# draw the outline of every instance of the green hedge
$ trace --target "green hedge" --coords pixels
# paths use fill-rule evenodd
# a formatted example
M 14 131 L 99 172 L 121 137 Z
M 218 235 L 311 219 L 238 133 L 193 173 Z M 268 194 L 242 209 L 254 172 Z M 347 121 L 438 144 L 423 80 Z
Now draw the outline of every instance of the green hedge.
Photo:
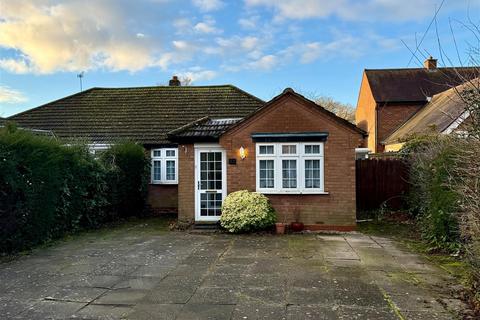
M 108 169 L 107 176 L 107 180 L 110 184 L 110 188 L 107 197 L 111 211 L 118 213 L 119 216 L 124 217 L 141 214 L 146 202 L 148 181 L 149 183 L 150 162 L 143 147 L 131 142 L 126 142 L 115 145 L 103 154 L 100 159 Z
M 142 147 L 131 143 L 120 144 L 108 152 L 110 161 L 103 158 L 97 160 L 90 154 L 85 146 L 67 146 L 53 138 L 34 135 L 24 130 L 17 130 L 14 126 L 10 125 L 0 130 L 0 252 L 7 253 L 25 249 L 46 241 L 80 229 L 97 227 L 102 224 L 123 217 L 141 214 L 145 204 L 148 161 Z
M 452 183 L 452 169 L 455 165 L 455 157 L 458 153 L 457 144 L 454 139 L 446 136 L 426 136 L 413 138 L 403 147 L 402 152 L 410 165 L 410 178 L 411 188 L 408 201 L 410 209 L 417 219 L 424 239 L 427 240 L 432 250 L 453 251 L 458 249 L 461 241 L 458 221 L 457 217 L 459 197 Z

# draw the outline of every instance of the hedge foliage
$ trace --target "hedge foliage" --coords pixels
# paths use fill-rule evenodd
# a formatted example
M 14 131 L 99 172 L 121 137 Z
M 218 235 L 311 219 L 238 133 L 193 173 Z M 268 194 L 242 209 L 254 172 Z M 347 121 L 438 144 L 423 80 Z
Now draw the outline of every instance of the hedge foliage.
M 410 209 L 419 222 L 423 238 L 427 240 L 432 250 L 442 250 L 453 251 L 458 249 L 460 242 L 459 224 L 456 216 L 458 212 L 458 195 L 453 186 L 451 173 L 455 163 L 455 157 L 458 151 L 451 137 L 445 136 L 422 136 L 410 140 L 401 151 L 410 165 L 410 178 L 411 188 L 408 201 Z
M 222 207 L 222 214 L 220 218 L 221 226 L 230 232 L 234 233 L 255 231 L 265 229 L 273 225 L 276 220 L 276 215 L 267 197 L 259 193 L 254 192 L 250 192 L 246 190 L 242 190 L 236 192 L 230 193 L 223 202 Z
M 35 245 L 81 229 L 97 227 L 104 223 L 123 217 L 141 214 L 146 198 L 146 183 L 148 168 L 148 161 L 142 147 L 131 143 L 122 143 L 111 150 L 105 158 L 95 159 L 84 145 L 69 146 L 50 137 L 38 136 L 24 130 L 17 130 L 12 124 L 0 130 L 0 252 L 9 253 L 29 248 Z

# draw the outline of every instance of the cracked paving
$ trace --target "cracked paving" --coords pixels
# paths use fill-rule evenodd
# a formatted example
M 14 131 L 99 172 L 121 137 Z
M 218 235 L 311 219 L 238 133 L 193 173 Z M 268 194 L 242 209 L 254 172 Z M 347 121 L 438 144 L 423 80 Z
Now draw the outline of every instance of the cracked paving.
M 94 234 L 58 244 L 49 248 L 36 250 L 31 254 L 0 265 L 0 313 L 3 319 L 427 319 L 453 319 L 454 315 L 445 309 L 443 301 L 450 298 L 446 289 L 452 280 L 447 274 L 426 262 L 423 258 L 409 252 L 390 239 L 366 236 L 356 233 L 337 235 L 309 234 L 280 236 L 266 235 L 230 235 L 218 233 L 206 234 L 179 232 L 144 232 L 135 229 L 98 238 Z

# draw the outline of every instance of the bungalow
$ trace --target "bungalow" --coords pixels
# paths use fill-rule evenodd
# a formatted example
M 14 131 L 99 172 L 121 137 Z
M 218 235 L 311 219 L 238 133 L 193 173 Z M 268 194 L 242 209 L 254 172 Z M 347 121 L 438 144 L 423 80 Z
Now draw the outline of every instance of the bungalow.
M 102 149 L 121 139 L 133 140 L 145 146 L 151 156 L 152 168 L 148 204 L 157 211 L 176 211 L 180 220 L 198 223 L 210 223 L 220 220 L 222 201 L 228 193 L 244 189 L 264 193 L 269 197 L 281 221 L 292 221 L 296 212 L 309 229 L 327 229 L 350 230 L 355 228 L 356 215 L 355 198 L 355 149 L 361 145 L 365 135 L 364 131 L 333 114 L 288 88 L 267 103 L 231 85 L 217 86 L 181 86 L 175 76 L 168 86 L 111 89 L 93 88 L 10 117 L 24 127 L 31 127 L 54 131 L 56 136 L 67 140 L 84 139 L 94 148 Z

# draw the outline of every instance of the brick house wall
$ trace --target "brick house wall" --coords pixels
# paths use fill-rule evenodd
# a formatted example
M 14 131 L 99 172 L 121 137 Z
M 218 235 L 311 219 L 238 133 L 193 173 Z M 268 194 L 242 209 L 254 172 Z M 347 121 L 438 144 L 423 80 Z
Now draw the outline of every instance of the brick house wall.
M 159 215 L 157 214 L 172 213 L 176 213 L 178 209 L 178 185 L 158 184 L 149 184 L 148 189 L 148 193 L 147 202 L 154 214 Z
M 193 221 L 195 216 L 195 159 L 194 144 L 183 144 L 178 146 L 178 219 L 181 221 Z
M 362 79 L 356 111 L 355 117 L 357 126 L 368 133 L 368 137 L 366 140 L 366 147 L 375 153 L 384 151 L 384 146 L 381 142 L 389 136 L 396 129 L 406 122 L 409 118 L 423 107 L 425 103 L 421 102 L 403 103 L 376 103 L 367 77 L 364 71 Z
M 177 213 L 178 207 L 178 185 L 174 184 L 155 184 L 149 183 L 147 190 L 148 190 L 147 197 L 147 203 L 152 211 L 154 215 L 159 215 L 167 213 Z M 145 146 L 145 153 L 149 158 L 151 155 L 151 150 L 156 147 L 149 146 Z
M 362 135 L 340 123 L 297 98 L 293 96 L 284 96 L 270 106 L 242 124 L 223 135 L 220 139 L 220 143 L 227 151 L 227 159 L 237 158 L 237 165 L 228 165 L 227 178 L 228 193 L 245 189 L 252 191 L 256 191 L 256 168 L 255 145 L 251 137 L 252 132 L 304 132 L 327 131 L 330 135 L 325 143 L 324 154 L 325 189 L 328 195 L 291 195 L 280 194 L 268 196 L 277 213 L 279 221 L 294 221 L 293 210 L 298 209 L 300 213 L 300 219 L 312 229 L 353 229 L 356 222 L 355 167 L 355 153 L 354 149 L 362 143 Z M 247 157 L 242 161 L 238 154 L 238 150 L 242 146 L 248 151 Z
M 394 103 L 396 104 L 388 103 L 390 104 L 377 105 L 376 109 L 377 115 L 376 114 L 377 122 L 377 131 L 376 135 L 377 143 L 377 147 L 376 152 L 384 152 L 384 145 L 381 144 L 384 139 L 388 138 L 394 131 L 408 120 L 412 116 L 421 109 L 424 105 L 424 103 L 414 103 L 406 104 Z
M 362 79 L 361 86 L 357 103 L 355 118 L 357 126 L 368 133 L 368 137 L 366 139 L 365 147 L 369 148 L 372 152 L 376 152 L 376 143 L 377 145 L 376 136 L 376 101 L 375 101 L 367 78 L 364 71 Z

